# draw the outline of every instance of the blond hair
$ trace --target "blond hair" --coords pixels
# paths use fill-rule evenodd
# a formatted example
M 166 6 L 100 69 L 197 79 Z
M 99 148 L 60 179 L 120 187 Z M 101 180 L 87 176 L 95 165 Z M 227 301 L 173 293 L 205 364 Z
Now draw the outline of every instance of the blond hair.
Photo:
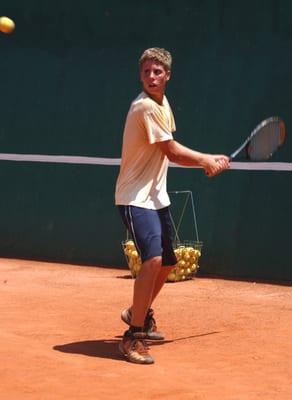
M 171 52 L 169 52 L 163 48 L 160 48 L 154 47 L 145 50 L 139 60 L 139 65 L 140 69 L 145 61 L 148 60 L 153 60 L 158 62 L 162 64 L 167 71 L 171 70 L 172 61 L 172 57 L 170 53 Z

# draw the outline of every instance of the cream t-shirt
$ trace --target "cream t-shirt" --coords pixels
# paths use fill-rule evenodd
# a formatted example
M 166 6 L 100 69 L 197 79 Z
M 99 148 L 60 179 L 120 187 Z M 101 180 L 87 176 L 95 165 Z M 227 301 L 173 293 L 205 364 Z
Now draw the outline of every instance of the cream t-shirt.
M 154 143 L 173 139 L 172 133 L 176 128 L 172 111 L 166 97 L 164 96 L 162 105 L 159 105 L 143 91 L 132 103 L 126 119 L 123 137 L 122 156 L 120 170 L 116 185 L 115 198 L 116 205 L 132 205 L 149 209 L 160 209 L 169 205 L 170 201 L 167 193 L 166 184 L 168 166 L 169 162 L 167 157 L 162 153 L 159 147 Z

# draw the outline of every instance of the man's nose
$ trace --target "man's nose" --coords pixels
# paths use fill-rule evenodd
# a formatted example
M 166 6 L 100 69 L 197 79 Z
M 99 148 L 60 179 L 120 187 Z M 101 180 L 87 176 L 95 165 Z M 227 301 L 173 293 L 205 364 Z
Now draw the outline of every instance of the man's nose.
M 150 71 L 149 78 L 151 79 L 155 79 L 155 75 L 153 71 Z

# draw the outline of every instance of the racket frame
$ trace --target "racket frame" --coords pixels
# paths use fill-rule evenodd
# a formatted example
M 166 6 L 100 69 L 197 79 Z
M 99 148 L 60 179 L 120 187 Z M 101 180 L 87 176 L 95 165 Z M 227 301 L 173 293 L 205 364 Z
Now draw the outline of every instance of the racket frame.
M 280 146 L 284 143 L 285 139 L 285 125 L 283 121 L 280 117 L 275 116 L 267 118 L 260 123 L 255 128 L 241 145 L 238 149 L 237 149 L 229 156 L 230 160 L 233 160 L 249 143 L 258 133 L 259 131 L 267 125 L 273 122 L 278 122 L 280 126 L 280 135 L 279 146 Z

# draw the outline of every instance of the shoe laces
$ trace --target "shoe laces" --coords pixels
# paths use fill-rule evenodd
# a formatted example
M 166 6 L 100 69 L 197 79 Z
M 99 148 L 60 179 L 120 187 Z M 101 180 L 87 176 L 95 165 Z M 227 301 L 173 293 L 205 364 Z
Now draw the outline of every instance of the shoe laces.
M 137 351 L 139 354 L 146 355 L 148 354 L 148 350 L 149 348 L 146 343 L 143 339 L 133 339 L 131 346 L 132 350 Z
M 153 316 L 154 313 L 152 309 L 149 309 L 149 310 L 146 317 L 145 324 L 145 328 L 148 330 L 156 331 L 157 329 L 156 321 L 155 320 Z

